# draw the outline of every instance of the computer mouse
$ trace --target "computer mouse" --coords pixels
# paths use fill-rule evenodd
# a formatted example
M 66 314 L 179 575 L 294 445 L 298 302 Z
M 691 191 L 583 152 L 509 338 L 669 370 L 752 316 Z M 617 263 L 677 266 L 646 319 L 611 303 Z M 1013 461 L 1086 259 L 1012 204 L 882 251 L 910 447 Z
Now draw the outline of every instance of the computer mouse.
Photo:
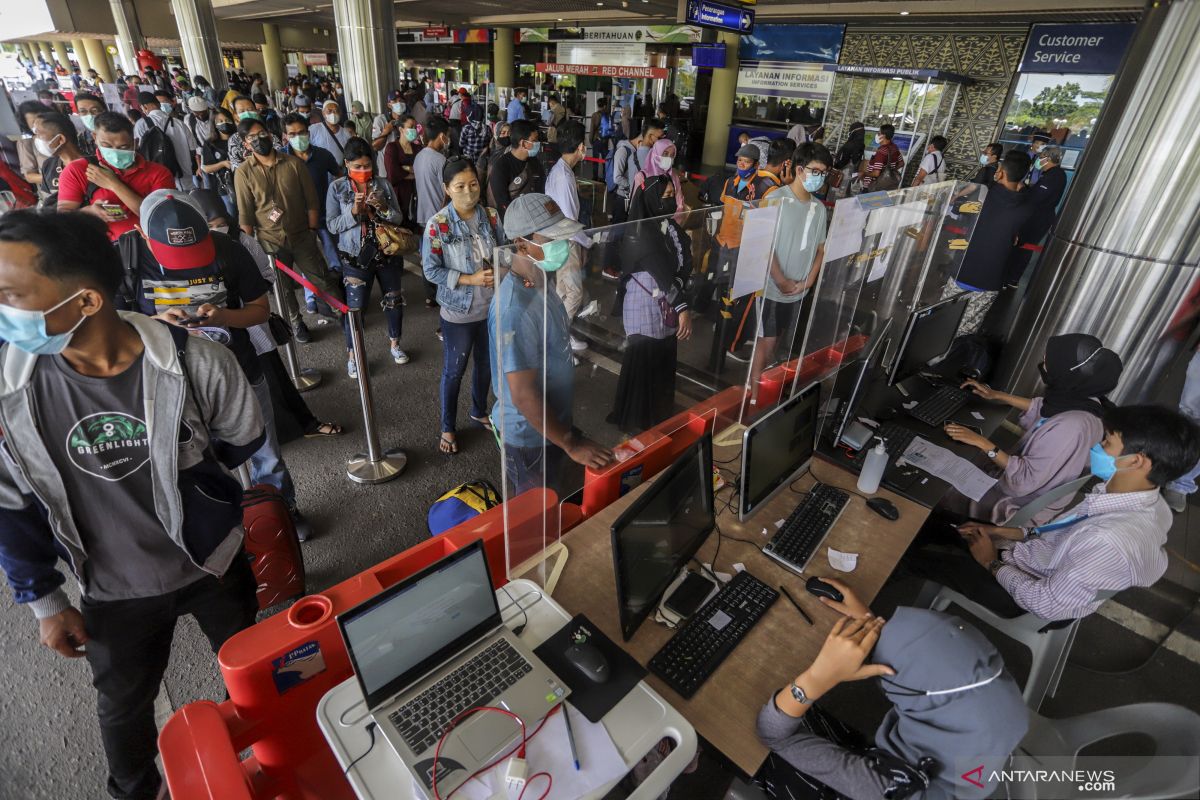
M 842 602 L 844 599 L 843 593 L 830 584 L 814 576 L 809 578 L 806 583 L 806 588 L 809 593 L 819 597 L 825 597 L 837 602 Z
M 897 520 L 900 515 L 898 510 L 893 503 L 884 498 L 875 497 L 867 499 L 866 504 L 872 511 L 889 520 Z
M 573 644 L 567 648 L 564 654 L 568 661 L 572 664 L 584 675 L 594 682 L 600 684 L 607 682 L 611 673 L 610 666 L 607 659 L 594 645 L 585 642 Z

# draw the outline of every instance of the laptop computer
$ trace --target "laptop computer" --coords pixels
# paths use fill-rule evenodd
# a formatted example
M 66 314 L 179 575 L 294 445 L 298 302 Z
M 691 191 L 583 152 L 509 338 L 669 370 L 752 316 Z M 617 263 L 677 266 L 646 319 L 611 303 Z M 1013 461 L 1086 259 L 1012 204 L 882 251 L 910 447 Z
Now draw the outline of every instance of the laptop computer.
M 502 622 L 482 543 L 480 539 L 337 617 L 339 627 L 368 708 L 382 735 L 432 797 L 435 750 L 450 722 L 464 711 L 480 706 L 501 707 L 520 717 L 529 731 L 569 694 L 569 690 Z M 519 740 L 521 726 L 506 714 L 478 712 L 463 719 L 446 738 L 437 761 L 437 793 L 446 797 L 480 768 Z

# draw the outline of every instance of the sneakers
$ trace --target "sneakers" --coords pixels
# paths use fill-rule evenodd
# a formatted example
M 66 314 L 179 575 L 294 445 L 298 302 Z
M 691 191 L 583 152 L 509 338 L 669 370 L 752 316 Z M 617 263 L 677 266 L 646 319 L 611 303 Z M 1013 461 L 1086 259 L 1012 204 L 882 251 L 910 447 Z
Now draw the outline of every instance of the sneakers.
M 750 361 L 750 355 L 752 351 L 748 352 L 744 350 L 739 352 L 740 351 L 727 352 L 726 356 L 733 361 L 744 364 L 748 364 Z
M 297 534 L 297 537 L 300 542 L 304 542 L 311 537 L 313 531 L 311 525 L 301 512 L 296 507 L 289 509 Z
M 621 273 L 615 268 L 610 267 L 604 269 L 601 274 L 601 278 L 612 281 L 619 281 L 621 277 Z
M 312 337 L 306 324 L 302 320 L 295 323 L 293 327 L 293 332 L 295 340 L 302 344 L 306 344 L 312 342 Z
M 439 327 L 435 332 L 436 337 L 439 341 L 444 342 L 444 335 L 442 329 Z
M 1185 511 L 1187 507 L 1187 498 L 1188 496 L 1176 490 L 1168 488 L 1164 488 L 1161 493 L 1171 510 L 1176 513 L 1181 513 Z
M 310 297 L 306 300 L 306 309 L 309 314 L 317 314 L 317 307 L 315 299 L 316 298 Z
M 600 311 L 600 307 L 598 301 L 592 299 L 584 308 L 580 310 L 577 316 L 580 318 L 587 318 L 599 315 Z
M 347 374 L 352 379 L 358 379 L 358 374 L 357 367 L 354 358 L 350 357 L 347 362 Z
M 390 353 L 394 361 L 398 365 L 403 365 L 409 362 L 409 357 L 397 344 L 390 347 Z
M 570 339 L 570 347 L 573 352 L 583 352 L 588 350 L 588 344 L 581 340 L 571 336 Z

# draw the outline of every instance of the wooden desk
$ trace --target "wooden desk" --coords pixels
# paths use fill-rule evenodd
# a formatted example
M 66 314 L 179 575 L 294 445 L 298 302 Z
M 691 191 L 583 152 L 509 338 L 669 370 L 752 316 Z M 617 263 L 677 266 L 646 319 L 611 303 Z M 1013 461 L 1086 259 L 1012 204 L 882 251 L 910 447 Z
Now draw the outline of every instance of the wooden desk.
M 795 677 L 814 659 L 838 615 L 822 605 L 804 589 L 805 580 L 768 559 L 758 548 L 727 538 L 732 536 L 766 544 L 763 528 L 774 534 L 776 521 L 786 517 L 801 498 L 787 488 L 746 523 L 738 523 L 735 512 L 722 510 L 732 489 L 725 487 L 717 494 L 718 522 L 723 533 L 716 569 L 733 573 L 732 563 L 742 562 L 749 572 L 772 587 L 785 586 L 817 624 L 810 627 L 782 595 L 727 659 L 689 701 L 682 698 L 652 674 L 646 680 L 684 716 L 700 734 L 748 774 L 754 774 L 769 753 L 756 736 L 756 720 L 760 709 L 770 695 Z M 877 495 L 891 500 L 901 512 L 898 521 L 888 521 L 867 508 L 863 499 L 856 494 L 816 555 L 805 575 L 835 576 L 847 583 L 866 603 L 872 601 L 929 513 L 925 507 L 884 490 Z M 615 642 L 622 642 L 617 609 L 610 525 L 649 485 L 649 481 L 567 533 L 561 540 L 570 553 L 553 597 L 571 613 L 584 613 Z M 652 614 L 623 647 L 644 665 L 675 632 L 654 622 Z M 816 475 L 823 483 L 853 490 L 857 477 L 829 463 L 814 460 Z M 853 573 L 836 573 L 829 565 L 825 547 L 860 554 Z M 701 560 L 711 562 L 719 540 L 714 531 L 698 554 Z M 729 459 L 739 448 L 714 448 L 714 460 Z M 802 492 L 815 482 L 811 471 L 796 482 L 795 487 Z M 738 471 L 737 461 L 720 466 Z

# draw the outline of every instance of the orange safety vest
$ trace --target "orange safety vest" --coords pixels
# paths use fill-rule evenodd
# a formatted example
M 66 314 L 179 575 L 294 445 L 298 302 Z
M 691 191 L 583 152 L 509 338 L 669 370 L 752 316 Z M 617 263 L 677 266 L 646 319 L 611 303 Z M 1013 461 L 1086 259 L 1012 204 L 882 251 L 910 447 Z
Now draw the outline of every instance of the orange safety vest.
M 736 174 L 728 179 L 722 189 L 721 200 L 723 207 L 721 224 L 715 237 L 719 245 L 728 248 L 738 248 L 740 244 L 745 212 L 752 202 L 765 198 L 781 186 L 781 180 L 771 172 L 760 169 L 749 181 L 741 196 L 736 195 L 738 178 Z

